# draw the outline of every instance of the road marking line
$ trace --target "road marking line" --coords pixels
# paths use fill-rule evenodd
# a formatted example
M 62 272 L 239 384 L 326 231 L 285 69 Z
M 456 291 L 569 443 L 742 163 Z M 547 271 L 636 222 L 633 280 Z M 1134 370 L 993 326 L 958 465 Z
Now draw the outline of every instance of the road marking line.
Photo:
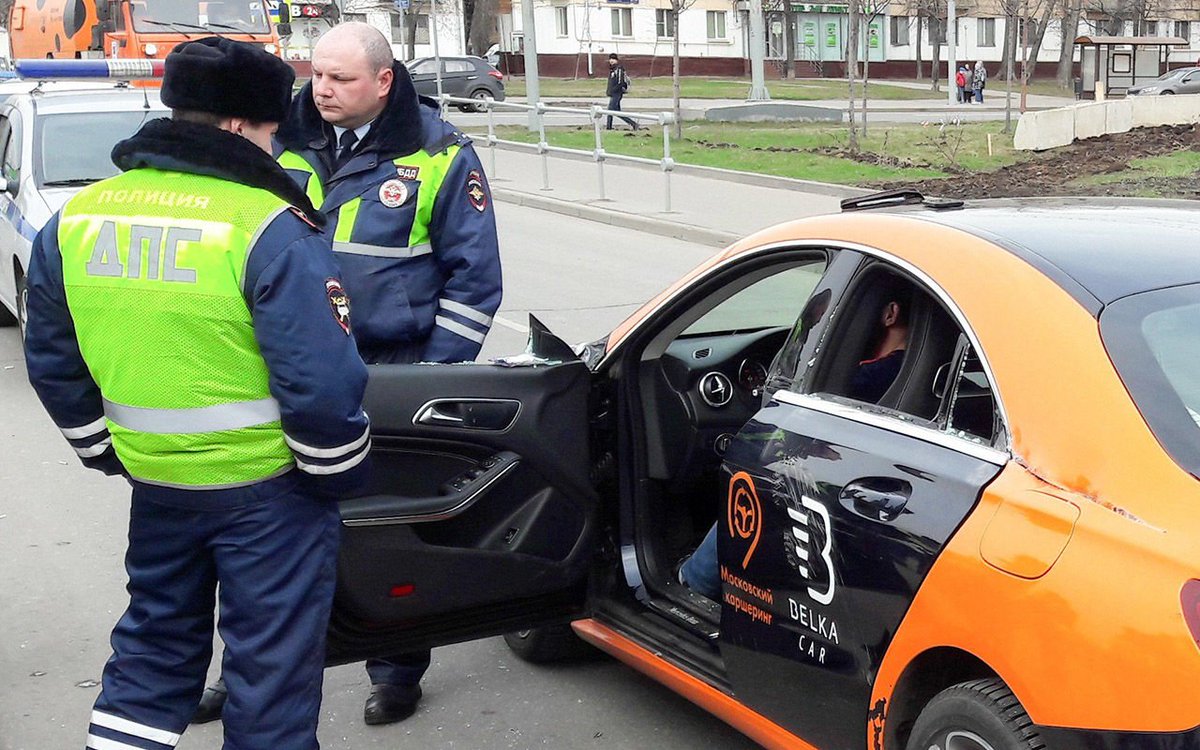
M 493 323 L 517 332 L 522 334 L 526 334 L 530 331 L 528 327 L 514 322 L 509 321 L 498 315 L 493 318 Z

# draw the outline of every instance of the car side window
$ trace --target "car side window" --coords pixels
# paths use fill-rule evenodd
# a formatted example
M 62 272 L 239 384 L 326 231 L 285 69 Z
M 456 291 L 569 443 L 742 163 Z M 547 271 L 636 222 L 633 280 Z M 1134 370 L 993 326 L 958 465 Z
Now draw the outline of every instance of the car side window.
M 424 60 L 412 67 L 411 72 L 412 75 L 434 75 L 437 69 L 435 60 L 429 59 L 431 60 Z
M 466 73 L 474 71 L 474 65 L 467 61 L 459 60 L 446 60 L 444 63 L 444 69 L 446 73 Z
M 19 137 L 13 137 L 16 135 L 13 130 L 13 122 L 8 115 L 0 117 L 0 154 L 3 154 L 3 176 L 7 179 L 11 179 L 9 163 L 10 159 L 10 152 L 16 151 L 18 155 L 16 159 L 18 167 L 13 169 L 14 175 L 19 167 Z
M 716 305 L 683 331 L 682 336 L 710 335 L 718 333 L 728 333 L 792 325 L 796 315 L 796 310 L 800 300 L 807 300 L 824 272 L 826 264 L 823 259 L 795 266 L 762 278 Z
M 4 145 L 3 156 L 3 177 L 11 183 L 19 181 L 21 168 L 22 134 L 21 120 L 17 113 L 13 112 L 11 119 L 3 118 L 10 126 L 11 134 Z
M 899 419 L 990 445 L 998 434 L 999 423 L 995 400 L 984 367 L 955 319 L 929 290 L 899 271 L 876 262 L 861 273 L 834 312 L 834 321 L 811 381 L 810 392 L 852 401 L 871 411 L 894 414 Z

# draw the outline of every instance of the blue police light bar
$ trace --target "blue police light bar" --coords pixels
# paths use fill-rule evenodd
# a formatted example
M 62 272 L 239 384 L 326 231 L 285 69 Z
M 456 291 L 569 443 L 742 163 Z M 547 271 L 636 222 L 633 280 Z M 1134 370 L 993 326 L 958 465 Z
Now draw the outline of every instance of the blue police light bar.
M 14 69 L 19 78 L 40 80 L 51 79 L 109 79 L 124 80 L 163 77 L 164 61 L 156 59 L 75 59 L 68 60 L 48 59 L 16 59 L 14 63 Z

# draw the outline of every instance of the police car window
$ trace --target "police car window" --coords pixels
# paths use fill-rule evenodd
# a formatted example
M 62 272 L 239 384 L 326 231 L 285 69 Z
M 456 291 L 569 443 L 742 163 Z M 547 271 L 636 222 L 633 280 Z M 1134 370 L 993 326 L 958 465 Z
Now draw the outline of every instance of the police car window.
M 684 330 L 681 336 L 695 336 L 729 332 L 756 330 L 774 327 L 791 327 L 825 270 L 826 264 L 823 260 L 792 267 L 763 279 L 739 291 L 710 310 Z
M 3 152 L 3 175 L 5 179 L 11 182 L 19 180 L 21 163 L 22 137 L 21 121 L 18 113 L 14 111 L 10 120 L 6 118 L 6 122 L 11 123 L 11 135 L 8 139 Z
M 113 176 L 119 171 L 111 160 L 112 147 L 119 141 L 131 136 L 149 119 L 162 116 L 162 111 L 135 110 L 126 112 L 95 112 L 46 115 L 37 120 L 35 174 L 39 186 L 66 186 L 84 184 Z M 77 137 L 80 132 L 89 133 L 87 138 Z

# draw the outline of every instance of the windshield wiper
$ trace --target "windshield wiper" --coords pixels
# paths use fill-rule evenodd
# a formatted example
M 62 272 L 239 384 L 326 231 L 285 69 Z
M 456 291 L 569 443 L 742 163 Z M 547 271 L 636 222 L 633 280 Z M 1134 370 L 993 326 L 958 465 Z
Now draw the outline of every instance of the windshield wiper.
M 143 23 L 166 27 L 184 34 L 186 37 L 188 29 L 204 32 L 209 30 L 205 26 L 183 22 L 171 22 L 142 18 L 136 20 Z
M 89 185 L 98 181 L 103 178 L 75 178 L 69 179 L 46 181 L 42 185 L 46 187 L 72 187 Z
M 232 31 L 240 33 L 254 33 L 252 32 L 248 32 L 238 27 L 222 23 L 209 22 L 206 27 L 206 30 L 220 29 Z

